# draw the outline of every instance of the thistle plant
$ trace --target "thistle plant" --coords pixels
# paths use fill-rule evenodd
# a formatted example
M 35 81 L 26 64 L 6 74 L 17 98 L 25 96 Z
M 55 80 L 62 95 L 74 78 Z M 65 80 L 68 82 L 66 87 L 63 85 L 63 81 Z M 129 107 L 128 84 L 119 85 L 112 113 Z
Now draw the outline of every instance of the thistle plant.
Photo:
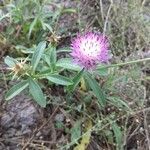
M 71 47 L 72 50 L 70 55 L 71 55 L 73 59 L 73 63 L 77 64 L 82 68 L 83 68 L 75 78 L 74 81 L 76 81 L 76 86 L 81 80 L 81 84 L 83 84 L 87 83 L 89 86 L 93 91 L 95 95 L 98 99 L 98 103 L 102 106 L 105 106 L 106 102 L 106 98 L 104 93 L 99 84 L 95 79 L 95 71 L 99 63 L 102 64 L 108 62 L 109 58 L 109 45 L 107 37 L 105 36 L 101 33 L 87 32 L 88 33 L 80 34 L 79 34 L 72 40 Z M 75 86 L 70 86 L 72 91 L 74 88 L 75 90 Z M 85 87 L 85 86 L 86 85 L 82 86 Z
M 82 35 L 78 35 L 77 37 L 72 40 L 71 48 L 72 48 L 71 56 L 73 57 L 75 63 L 76 63 L 87 69 L 91 69 L 96 67 L 96 66 L 100 61 L 100 63 L 107 62 L 109 57 L 108 56 L 108 48 L 109 46 L 108 41 L 106 37 L 100 33 L 96 33 L 90 32 Z
M 19 94 L 24 91 L 32 97 L 33 101 L 42 107 L 49 107 L 54 112 L 44 110 L 43 116 L 47 123 L 51 120 L 56 134 L 54 141 L 47 143 L 47 139 L 52 140 L 50 135 L 53 131 L 46 134 L 42 134 L 42 140 L 39 140 L 40 137 L 36 136 L 36 140 L 33 139 L 35 134 L 30 134 L 28 140 L 22 143 L 17 144 L 17 148 L 26 145 L 22 149 L 36 147 L 47 149 L 51 148 L 62 149 L 72 149 L 76 150 L 92 148 L 93 142 L 103 149 L 115 149 L 119 150 L 130 147 L 130 143 L 135 143 L 132 148 L 149 145 L 149 137 L 147 132 L 147 113 L 149 109 L 147 104 L 149 79 L 149 65 L 150 59 L 148 51 L 149 41 L 148 27 L 149 17 L 147 17 L 148 11 L 148 6 L 146 1 L 136 0 L 121 2 L 116 2 L 112 0 L 108 3 L 101 0 L 96 5 L 92 5 L 87 1 L 86 5 L 81 1 L 65 1 L 61 2 L 54 0 L 14 0 L 9 1 L 9 5 L 4 6 L 4 12 L 0 18 L 0 27 L 2 26 L 0 37 L 3 41 L 0 49 L 3 51 L 7 50 L 12 57 L 6 56 L 4 60 L 8 70 L 5 75 L 5 65 L 2 69 L 1 77 L 5 80 L 14 80 L 12 87 L 7 86 L 7 82 L 5 82 L 7 90 L 5 96 L 5 100 L 9 101 Z M 73 32 L 88 26 L 95 29 L 95 24 L 97 29 L 103 30 L 103 33 L 90 31 L 77 34 Z M 0 116 L 0 120 L 4 116 L 4 120 L 12 116 L 9 110 L 8 115 L 2 115 L 12 106 L 12 110 L 17 101 L 7 107 L 1 103 L 4 110 Z M 3 145 L 16 147 L 5 138 L 5 133 L 2 134 Z M 38 128 L 42 122 L 37 122 L 37 132 L 41 132 L 49 125 L 44 123 L 44 128 Z M 6 133 L 9 138 L 10 129 L 2 125 L 2 129 L 9 129 Z M 73 37 L 67 47 L 61 47 L 67 44 L 72 36 Z M 22 137 L 24 139 L 24 133 L 28 133 L 21 129 Z M 114 61 L 111 60 L 111 52 L 113 53 Z M 97 18 L 91 19 L 95 13 Z M 17 118 L 15 125 L 19 120 L 23 120 Z M 79 7 L 76 10 L 75 4 Z M 20 127 L 16 126 L 19 131 Z M 143 128 L 139 128 L 141 124 Z M 11 129 L 15 129 L 10 125 Z M 139 145 L 138 143 L 145 143 Z M 131 141 L 136 138 L 137 140 Z
M 69 93 L 73 93 L 76 88 L 77 88 L 79 83 L 86 85 L 82 86 L 83 87 L 87 86 L 86 90 L 87 89 L 91 89 L 93 91 L 93 95 L 97 97 L 97 102 L 100 107 L 105 107 L 107 100 L 107 96 L 104 89 L 101 87 L 100 83 L 96 79 L 97 75 L 100 75 L 102 69 L 106 69 L 109 67 L 124 65 L 129 63 L 116 64 L 112 65 L 106 65 L 110 57 L 109 52 L 110 54 L 108 41 L 106 37 L 100 33 L 89 32 L 84 34 L 79 34 L 72 40 L 70 48 L 72 50 L 62 50 L 56 49 L 56 45 L 49 44 L 45 41 L 41 42 L 36 46 L 32 48 L 24 48 L 23 52 L 29 55 L 25 58 L 17 58 L 15 59 L 11 57 L 5 57 L 5 63 L 10 67 L 7 69 L 11 70 L 11 76 L 13 73 L 12 79 L 19 79 L 19 83 L 13 86 L 6 94 L 6 101 L 11 99 L 25 89 L 29 90 L 30 95 L 32 95 L 34 100 L 42 107 L 46 107 L 47 101 L 45 96 L 39 83 L 42 80 L 48 80 L 49 85 L 55 84 L 64 86 L 65 91 Z M 69 52 L 71 57 L 61 58 L 57 57 L 58 53 L 66 51 L 64 52 Z M 141 60 L 130 62 L 132 63 L 141 62 Z M 71 72 L 71 74 L 66 72 Z
M 16 59 L 9 57 L 5 57 L 5 62 L 14 73 L 13 79 L 15 78 L 23 80 L 14 86 L 7 92 L 6 96 L 6 100 L 9 100 L 18 94 L 23 90 L 29 88 L 29 92 L 33 97 L 33 98 L 40 106 L 45 107 L 47 102 L 46 99 L 38 82 L 44 79 L 48 80 L 50 84 L 54 84 L 61 85 L 65 86 L 68 93 L 73 92 L 76 88 L 79 82 L 85 80 L 93 91 L 95 95 L 98 99 L 98 103 L 103 107 L 106 101 L 105 95 L 101 89 L 98 82 L 95 79 L 94 71 L 96 68 L 98 63 L 103 63 L 108 61 L 108 47 L 109 47 L 107 38 L 102 35 L 103 34 L 90 32 L 82 35 L 78 35 L 72 40 L 71 47 L 71 59 L 69 58 L 58 59 L 57 55 L 59 52 L 54 45 L 50 44 L 49 43 L 48 47 L 45 41 L 41 42 L 35 47 L 31 50 L 27 49 L 25 53 L 29 53 L 29 57 L 22 59 L 21 63 Z M 59 74 L 67 70 L 72 71 L 74 76 L 63 76 Z M 65 61 L 69 59 L 71 61 Z
M 9 66 L 8 69 L 11 70 L 11 75 L 13 74 L 12 80 L 13 79 L 15 79 L 19 81 L 19 82 L 7 91 L 6 96 L 6 100 L 10 100 L 11 99 L 22 91 L 26 89 L 28 89 L 28 90 L 30 94 L 33 98 L 40 106 L 45 107 L 47 103 L 46 97 L 45 96 L 39 84 L 40 81 L 46 79 L 44 80 L 48 80 L 50 85 L 53 84 L 57 84 L 65 86 L 71 85 L 72 84 L 72 80 L 66 77 L 59 74 L 61 71 L 60 67 L 56 67 L 56 48 L 52 45 L 51 44 L 47 45 L 46 41 L 42 41 L 44 42 L 41 42 L 31 50 L 27 48 L 26 49 L 25 53 L 29 53 L 29 56 L 26 58 L 21 58 L 22 61 L 20 63 L 20 58 L 14 58 L 7 56 L 5 59 L 5 63 Z

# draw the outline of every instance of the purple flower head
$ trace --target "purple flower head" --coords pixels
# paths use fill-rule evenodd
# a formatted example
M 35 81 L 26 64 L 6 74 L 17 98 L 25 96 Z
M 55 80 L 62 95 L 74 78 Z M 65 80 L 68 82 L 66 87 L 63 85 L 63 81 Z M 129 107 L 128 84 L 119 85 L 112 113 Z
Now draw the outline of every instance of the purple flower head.
M 87 69 L 91 69 L 95 67 L 99 63 L 107 62 L 108 58 L 108 48 L 109 46 L 107 38 L 103 35 L 99 33 L 88 32 L 83 35 L 79 35 L 75 38 L 72 41 L 71 48 L 72 50 L 71 55 L 73 58 L 74 62 Z

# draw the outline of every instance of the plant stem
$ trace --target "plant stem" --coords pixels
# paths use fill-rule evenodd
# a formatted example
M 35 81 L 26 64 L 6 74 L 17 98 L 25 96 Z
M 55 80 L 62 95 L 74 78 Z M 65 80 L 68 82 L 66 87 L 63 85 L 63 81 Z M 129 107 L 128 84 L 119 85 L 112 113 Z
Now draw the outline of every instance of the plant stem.
M 98 69 L 101 69 L 114 67 L 118 67 L 126 65 L 138 63 L 148 61 L 150 61 L 150 58 L 143 58 L 145 59 L 140 59 L 127 62 L 126 62 L 115 64 L 104 66 L 99 66 Z

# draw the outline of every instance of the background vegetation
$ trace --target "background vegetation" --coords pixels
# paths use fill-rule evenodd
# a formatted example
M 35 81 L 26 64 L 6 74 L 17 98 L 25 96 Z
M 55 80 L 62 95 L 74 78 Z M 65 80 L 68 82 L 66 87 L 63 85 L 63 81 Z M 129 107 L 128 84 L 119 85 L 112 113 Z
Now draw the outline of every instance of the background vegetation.
M 50 149 L 98 150 L 102 149 L 111 150 L 127 150 L 140 149 L 145 150 L 150 149 L 149 128 L 150 124 L 149 115 L 149 94 L 150 80 L 149 76 L 150 70 L 150 53 L 149 49 L 150 37 L 150 15 L 149 2 L 145 0 L 104 0 L 85 0 L 81 1 L 77 0 L 5 0 L 0 2 L 0 58 L 0 69 L 1 67 L 0 77 L 0 149 L 36 149 L 43 150 Z M 109 39 L 111 54 L 111 60 L 108 65 L 99 65 L 92 75 L 87 73 L 83 76 L 81 68 L 71 63 L 69 54 L 70 50 L 70 41 L 79 32 L 85 32 L 87 31 L 95 31 L 105 33 Z

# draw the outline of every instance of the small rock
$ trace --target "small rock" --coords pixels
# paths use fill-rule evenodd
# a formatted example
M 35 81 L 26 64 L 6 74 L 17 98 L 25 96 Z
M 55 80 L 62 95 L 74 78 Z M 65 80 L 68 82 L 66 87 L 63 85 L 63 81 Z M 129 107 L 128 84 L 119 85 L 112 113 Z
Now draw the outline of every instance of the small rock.
M 36 135 L 37 137 L 41 136 L 42 133 L 39 131 Z
M 13 118 L 17 123 L 19 127 L 19 125 L 24 125 L 29 126 L 34 125 L 37 120 L 38 122 L 38 118 L 39 120 L 41 115 L 39 111 L 41 109 L 35 105 L 32 100 L 27 97 L 26 95 L 22 94 L 18 96 L 11 100 L 6 106 L 6 110 L 4 114 L 3 113 L 1 118 L 3 122 L 1 122 L 1 125 L 4 126 L 12 121 Z
M 1 118 L 1 126 L 7 128 L 11 127 L 12 125 L 12 121 L 15 115 L 11 114 L 13 115 L 9 114 L 7 114 L 7 112 L 3 114 Z
M 63 122 L 65 118 L 63 114 L 57 114 L 55 117 L 55 121 Z
M 26 134 L 30 134 L 31 132 L 32 127 L 37 125 L 36 124 L 41 120 L 42 114 L 42 110 L 37 104 L 33 102 L 33 100 L 28 97 L 24 94 L 23 93 L 17 96 L 6 104 L 5 107 L 5 111 L 3 112 L 2 113 L 0 117 L 0 126 L 5 129 L 6 133 L 8 132 L 13 132 L 12 128 L 16 129 L 19 133 L 16 133 L 17 134 L 21 135 Z M 11 133 L 12 137 L 15 133 L 12 133 Z

